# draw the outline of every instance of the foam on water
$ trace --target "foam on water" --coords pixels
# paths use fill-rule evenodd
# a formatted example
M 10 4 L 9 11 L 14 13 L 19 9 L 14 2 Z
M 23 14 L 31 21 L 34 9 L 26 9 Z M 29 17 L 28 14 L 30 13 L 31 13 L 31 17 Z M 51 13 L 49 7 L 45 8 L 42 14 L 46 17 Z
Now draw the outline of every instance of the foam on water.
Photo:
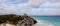
M 39 22 L 32 26 L 55 26 L 53 24 L 46 22 L 42 20 L 39 20 L 35 19 Z

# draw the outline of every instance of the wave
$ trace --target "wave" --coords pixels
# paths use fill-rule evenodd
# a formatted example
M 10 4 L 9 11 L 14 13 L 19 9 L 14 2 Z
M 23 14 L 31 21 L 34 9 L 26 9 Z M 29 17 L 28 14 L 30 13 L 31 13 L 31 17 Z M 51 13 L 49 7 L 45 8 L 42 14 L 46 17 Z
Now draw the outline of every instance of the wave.
M 37 23 L 34 25 L 31 26 L 55 26 L 53 24 L 46 22 L 45 21 L 36 19 L 38 23 Z

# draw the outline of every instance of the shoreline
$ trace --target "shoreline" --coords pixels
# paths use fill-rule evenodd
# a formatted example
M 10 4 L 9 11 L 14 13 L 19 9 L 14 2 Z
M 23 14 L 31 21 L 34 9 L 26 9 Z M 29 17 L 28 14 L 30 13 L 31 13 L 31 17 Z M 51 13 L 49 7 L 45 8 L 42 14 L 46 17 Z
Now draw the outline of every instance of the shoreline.
M 33 18 L 39 23 L 37 23 L 31 26 L 54 26 L 54 25 L 49 23 L 42 20 L 37 20 L 39 19 Z

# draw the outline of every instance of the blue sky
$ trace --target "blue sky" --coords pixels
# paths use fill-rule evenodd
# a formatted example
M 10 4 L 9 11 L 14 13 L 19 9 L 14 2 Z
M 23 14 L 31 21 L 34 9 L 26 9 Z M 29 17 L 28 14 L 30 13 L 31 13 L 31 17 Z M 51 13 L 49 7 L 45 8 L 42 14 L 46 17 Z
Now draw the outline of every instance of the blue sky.
M 29 15 L 60 15 L 60 0 L 0 0 L 0 14 L 17 14 L 22 15 L 20 14 L 27 13 Z

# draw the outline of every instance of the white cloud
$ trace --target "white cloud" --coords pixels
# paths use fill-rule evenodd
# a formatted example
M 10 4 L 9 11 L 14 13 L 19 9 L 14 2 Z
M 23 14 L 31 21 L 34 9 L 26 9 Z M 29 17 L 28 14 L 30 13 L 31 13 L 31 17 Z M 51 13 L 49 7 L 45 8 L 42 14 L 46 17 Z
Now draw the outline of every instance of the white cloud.
M 17 8 L 15 5 L 11 5 L 6 2 L 6 0 L 0 0 L 0 14 L 6 14 L 11 12 L 12 13 L 11 11 Z
M 40 8 L 51 9 L 59 9 L 60 7 L 60 3 L 51 3 L 47 2 L 49 3 L 45 3 L 40 6 Z
M 55 6 L 59 3 L 60 5 L 60 0 L 25 0 L 29 2 L 26 3 L 26 6 L 30 7 L 37 8 L 41 5 L 47 3 L 50 3 L 50 5 L 55 5 Z M 24 0 L 18 0 L 16 1 L 20 1 L 20 2 Z M 46 5 L 47 5 L 48 4 L 46 4 Z
M 29 0 L 28 5 L 28 6 L 33 7 L 39 7 L 43 2 L 44 4 L 44 0 Z
M 50 3 L 50 2 L 47 3 L 47 2 L 45 3 L 45 1 L 44 0 L 28 0 L 28 2 L 27 3 L 23 3 L 23 4 L 13 4 L 9 2 L 6 2 L 6 0 L 0 0 L 0 15 L 1 13 L 5 14 L 5 13 L 8 14 L 8 13 L 23 14 L 23 13 L 26 13 L 30 15 L 60 15 L 60 12 L 59 11 L 60 11 L 60 9 L 54 9 L 52 10 L 52 9 L 46 9 L 44 8 L 44 10 L 42 10 L 41 8 L 33 9 L 33 8 L 39 7 L 39 5 L 41 5 L 41 3 L 43 3 L 43 5 L 42 6 L 48 6 L 48 7 L 52 7 L 52 6 L 55 7 L 55 6 L 57 7 L 60 6 L 60 3 Z M 26 8 L 26 7 L 28 7 L 26 10 L 23 10 L 24 9 L 24 7 Z M 31 7 L 33 7 L 32 9 Z M 31 8 L 31 10 L 30 9 Z M 30 8 L 29 7 L 30 7 Z M 29 9 L 28 9 L 29 8 Z M 19 10 L 20 9 L 20 10 Z M 50 11 L 49 11 L 50 10 Z
M 60 2 L 60 0 L 47 0 L 51 3 L 56 3 Z
M 41 4 L 45 2 L 45 0 L 26 0 L 29 2 L 25 3 L 28 5 L 25 6 L 31 7 L 38 8 Z M 21 0 L 16 0 L 19 2 L 20 1 L 21 3 Z M 23 1 L 24 0 L 22 0 L 22 1 Z

